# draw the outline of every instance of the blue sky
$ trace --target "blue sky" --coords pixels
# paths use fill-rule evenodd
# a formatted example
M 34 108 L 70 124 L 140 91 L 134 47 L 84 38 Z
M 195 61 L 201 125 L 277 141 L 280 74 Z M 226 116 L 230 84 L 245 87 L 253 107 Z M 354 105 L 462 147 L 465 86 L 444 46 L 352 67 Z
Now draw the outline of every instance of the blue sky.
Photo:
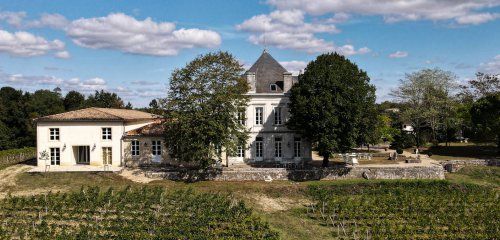
M 438 67 L 455 73 L 461 82 L 473 77 L 477 71 L 500 73 L 500 0 L 399 0 L 342 1 L 338 0 L 196 1 L 88 1 L 6 1 L 0 0 L 0 86 L 11 86 L 27 90 L 62 88 L 64 93 L 70 90 L 78 90 L 85 94 L 101 89 L 117 92 L 123 99 L 138 107 L 145 106 L 154 98 L 165 96 L 171 71 L 184 65 L 199 54 L 218 50 L 229 51 L 247 67 L 258 58 L 266 44 L 270 53 L 290 71 L 297 72 L 318 55 L 330 51 L 340 52 L 366 70 L 377 88 L 378 102 L 391 98 L 388 94 L 405 74 L 424 68 Z

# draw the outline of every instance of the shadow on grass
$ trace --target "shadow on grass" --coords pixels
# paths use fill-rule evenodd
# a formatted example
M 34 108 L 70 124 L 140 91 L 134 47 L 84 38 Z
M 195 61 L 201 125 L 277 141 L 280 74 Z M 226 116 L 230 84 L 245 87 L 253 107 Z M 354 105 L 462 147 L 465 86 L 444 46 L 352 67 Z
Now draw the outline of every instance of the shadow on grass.
M 429 152 L 435 155 L 455 157 L 463 157 L 470 158 L 487 159 L 496 158 L 500 157 L 498 150 L 496 146 L 489 146 L 487 145 L 483 146 L 473 145 L 468 146 L 433 146 L 426 150 L 422 151 L 423 154 L 428 154 Z

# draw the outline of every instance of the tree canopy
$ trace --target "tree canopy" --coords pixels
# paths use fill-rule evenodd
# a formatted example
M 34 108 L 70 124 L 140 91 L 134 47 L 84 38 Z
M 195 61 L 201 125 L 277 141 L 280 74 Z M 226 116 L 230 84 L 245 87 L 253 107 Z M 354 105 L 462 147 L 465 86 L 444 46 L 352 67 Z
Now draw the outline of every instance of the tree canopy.
M 216 159 L 222 160 L 221 148 L 229 154 L 234 154 L 237 146 L 245 144 L 248 134 L 246 129 L 238 123 L 237 113 L 245 108 L 249 99 L 244 94 L 249 90 L 245 79 L 241 77 L 243 69 L 237 60 L 230 54 L 226 52 L 217 52 L 199 56 L 183 68 L 174 70 L 170 78 L 170 86 L 167 99 L 166 108 L 167 116 L 169 120 L 166 124 L 166 142 L 172 157 L 183 162 L 196 162 L 205 168 Z
M 496 137 L 497 146 L 500 153 L 500 93 L 498 92 L 495 94 L 489 94 L 477 100 L 472 106 L 471 110 L 472 121 L 480 132 L 483 137 L 494 141 Z
M 88 98 L 86 101 L 86 106 L 89 107 L 113 108 L 125 108 L 125 106 L 123 101 L 116 93 L 108 92 L 107 92 L 103 90 L 99 91 L 95 91 L 95 93 L 88 96 Z
M 414 130 L 417 147 L 422 144 L 420 141 L 423 129 L 427 127 L 431 128 L 431 138 L 436 141 L 436 132 L 440 126 L 444 125 L 444 122 L 448 117 L 452 101 L 451 94 L 456 85 L 456 77 L 450 72 L 445 71 L 437 69 L 424 69 L 410 74 L 406 74 L 405 78 L 401 80 L 398 88 L 391 94 L 400 102 L 406 106 L 401 112 L 403 120 L 407 123 L 411 124 Z
M 304 136 L 317 144 L 317 150 L 324 159 L 323 165 L 327 165 L 330 154 L 336 152 L 346 152 L 360 142 L 369 142 L 370 138 L 366 135 L 370 130 L 370 120 L 365 119 L 374 115 L 375 87 L 369 83 L 370 80 L 366 72 L 358 68 L 356 64 L 336 53 L 322 54 L 307 65 L 304 73 L 299 76 L 299 82 L 292 87 L 290 99 L 290 118 L 288 123 L 289 127 L 298 131 Z

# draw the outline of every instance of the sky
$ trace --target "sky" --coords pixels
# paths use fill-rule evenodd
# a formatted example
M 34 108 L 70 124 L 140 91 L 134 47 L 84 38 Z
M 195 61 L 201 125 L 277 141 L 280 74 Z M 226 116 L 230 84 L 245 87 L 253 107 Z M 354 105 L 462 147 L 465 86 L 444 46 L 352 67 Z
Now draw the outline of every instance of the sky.
M 87 95 L 101 89 L 117 93 L 125 102 L 129 101 L 136 107 L 145 107 L 152 99 L 166 96 L 171 70 L 185 66 L 188 62 L 201 54 L 219 50 L 231 52 L 245 68 L 249 68 L 265 49 L 288 70 L 296 74 L 318 55 L 328 52 L 337 52 L 343 54 L 368 73 L 372 83 L 377 87 L 377 101 L 391 100 L 390 92 L 406 74 L 426 68 L 440 68 L 455 74 L 459 83 L 475 77 L 475 72 L 500 73 L 500 0 L 280 0 L 210 0 L 191 0 L 175 1 L 153 0 L 140 1 L 60 0 L 16 0 L 10 1 L 0 0 L 0 87 L 10 86 L 27 91 L 60 87 L 64 94 L 72 89 Z

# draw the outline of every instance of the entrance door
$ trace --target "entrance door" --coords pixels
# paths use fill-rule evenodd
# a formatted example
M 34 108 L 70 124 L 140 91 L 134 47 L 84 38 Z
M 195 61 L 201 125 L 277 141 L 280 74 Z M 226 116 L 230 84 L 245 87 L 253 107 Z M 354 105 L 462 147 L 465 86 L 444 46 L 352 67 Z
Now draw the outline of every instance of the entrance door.
M 90 146 L 78 146 L 77 149 L 77 164 L 89 164 L 90 162 Z

